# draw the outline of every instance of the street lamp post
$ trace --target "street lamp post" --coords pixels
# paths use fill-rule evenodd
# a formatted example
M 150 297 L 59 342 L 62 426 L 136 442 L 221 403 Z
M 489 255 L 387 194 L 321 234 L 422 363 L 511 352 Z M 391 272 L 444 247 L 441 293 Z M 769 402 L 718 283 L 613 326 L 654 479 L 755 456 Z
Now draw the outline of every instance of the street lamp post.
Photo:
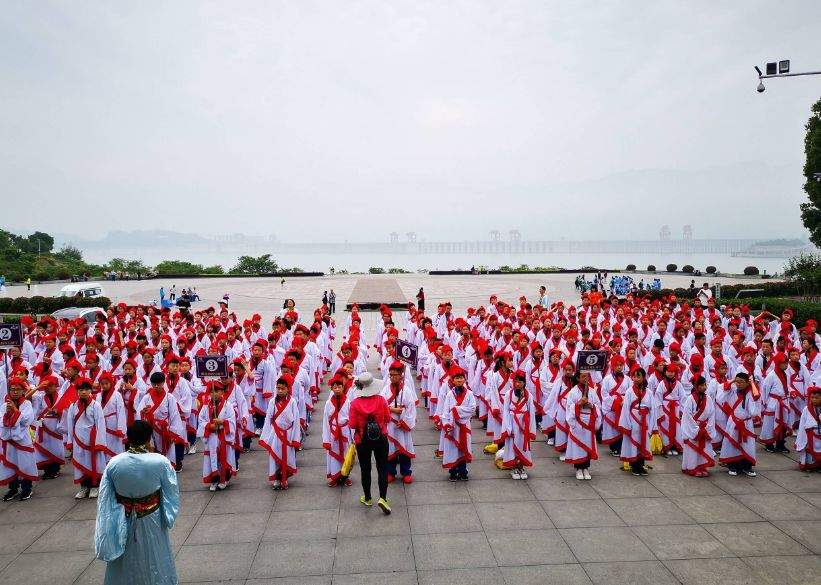
M 805 76 L 812 75 L 821 75 L 821 71 L 794 72 L 790 73 L 790 60 L 783 60 L 776 62 L 768 62 L 766 65 L 766 74 L 762 72 L 758 66 L 754 66 L 759 78 L 759 83 L 756 90 L 761 94 L 766 90 L 762 80 L 765 79 L 787 77 Z

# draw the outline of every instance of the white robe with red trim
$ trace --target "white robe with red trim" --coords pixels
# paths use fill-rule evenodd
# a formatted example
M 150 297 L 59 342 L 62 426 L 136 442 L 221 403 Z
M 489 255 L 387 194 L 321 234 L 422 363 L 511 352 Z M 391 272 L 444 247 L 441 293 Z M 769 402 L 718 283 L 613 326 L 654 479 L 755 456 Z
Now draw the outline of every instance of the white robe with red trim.
M 567 397 L 571 389 L 565 382 L 563 377 L 559 377 L 555 382 L 548 399 L 548 405 L 547 416 L 553 420 L 555 431 L 555 443 L 554 447 L 558 452 L 562 453 L 567 449 L 568 433 L 568 429 L 566 415 Z
M 819 421 L 820 412 L 810 403 L 803 410 L 796 437 L 795 446 L 800 455 L 799 462 L 800 469 L 805 471 L 821 469 L 821 421 Z
M 608 374 L 602 381 L 600 388 L 602 417 L 601 426 L 601 443 L 608 445 L 622 437 L 622 434 L 618 427 L 621 411 L 624 401 L 625 394 L 628 388 L 632 386 L 632 382 L 628 376 L 623 375 L 620 381 L 617 381 L 613 374 Z
M 536 438 L 535 408 L 532 394 L 524 389 L 520 398 L 516 398 L 514 389 L 510 389 L 505 398 L 502 410 L 503 414 L 502 428 L 500 440 L 504 440 L 504 452 L 503 463 L 506 467 L 518 465 L 530 467 L 533 463 L 532 459 L 531 444 Z
M 106 434 L 106 456 L 107 460 L 116 455 L 124 451 L 124 445 L 127 427 L 126 412 L 123 398 L 120 393 L 115 390 L 111 392 L 111 396 L 107 403 L 103 406 L 103 393 L 101 392 L 97 395 L 97 399 L 102 407 L 105 420 Z
M 220 403 L 215 405 L 211 402 L 202 405 L 200 409 L 197 428 L 197 436 L 202 439 L 204 444 L 203 457 L 203 483 L 209 484 L 216 480 L 224 483 L 237 473 L 235 443 L 237 428 L 235 405 L 231 398 L 226 398 Z M 223 423 L 219 430 L 211 422 L 217 418 L 221 419 Z
M 760 440 L 764 443 L 771 443 L 784 439 L 791 434 L 791 418 L 789 392 L 789 383 L 785 371 L 783 382 L 776 372 L 775 366 L 765 379 L 761 387 L 761 420 Z
M 288 397 L 280 403 L 275 399 L 270 400 L 266 417 L 259 441 L 260 445 L 269 452 L 269 480 L 276 480 L 287 481 L 287 478 L 297 473 L 295 450 L 300 446 L 301 433 L 299 411 L 296 400 L 292 397 Z
M 38 474 L 33 443 L 29 431 L 29 427 L 34 420 L 34 412 L 30 401 L 24 399 L 18 407 L 18 412 L 10 416 L 10 420 L 6 421 L 7 402 L 0 403 L 0 485 L 6 485 L 18 478 L 34 481 L 38 481 Z
M 74 483 L 80 483 L 83 478 L 89 479 L 95 484 L 99 482 L 107 462 L 106 455 L 107 448 L 105 419 L 102 407 L 92 398 L 88 405 L 81 410 L 79 400 L 70 406 L 66 413 L 66 443 L 68 448 L 72 449 L 72 463 L 74 467 Z
M 683 388 L 680 382 L 676 381 L 670 382 L 666 377 L 658 383 L 656 390 L 657 410 L 658 418 L 657 427 L 665 449 L 682 450 L 681 417 L 681 405 L 686 396 Z
M 619 428 L 623 435 L 620 459 L 624 462 L 632 463 L 639 459 L 647 461 L 652 460 L 653 456 L 650 445 L 650 435 L 656 431 L 656 400 L 649 388 L 645 390 L 640 400 L 634 385 L 626 392 L 619 422 Z
M 450 469 L 463 462 L 469 464 L 472 460 L 471 421 L 476 407 L 476 399 L 470 390 L 466 389 L 457 397 L 452 389 L 446 395 L 442 410 L 441 425 L 441 438 L 440 442 L 443 446 L 443 453 L 442 466 L 446 469 Z
M 596 432 L 602 425 L 601 404 L 598 396 L 593 387 L 588 387 L 587 397 L 589 402 L 585 407 L 578 404 L 583 395 L 582 389 L 577 385 L 571 389 L 567 396 L 566 411 L 566 419 L 568 431 L 567 447 L 565 453 L 565 463 L 572 464 L 580 464 L 586 461 L 598 459 L 598 454 L 596 440 Z
M 417 398 L 415 390 L 405 382 L 395 394 L 392 390 L 390 380 L 383 387 L 381 394 L 385 399 L 389 407 L 404 407 L 401 414 L 392 413 L 387 426 L 387 437 L 389 449 L 387 458 L 392 461 L 399 453 L 415 459 L 415 450 L 413 441 L 412 432 L 416 425 L 416 410 Z
M 720 431 L 724 438 L 720 453 L 720 463 L 731 463 L 746 459 L 754 466 L 756 462 L 756 438 L 754 424 L 754 419 L 761 414 L 760 398 L 753 398 L 751 389 L 747 390 L 743 396 L 739 396 L 734 384 L 729 393 L 732 407 L 732 412 L 725 425 Z
M 486 390 L 485 397 L 488 403 L 488 417 L 486 434 L 495 442 L 500 442 L 503 429 L 504 406 L 507 394 L 512 390 L 512 372 L 504 377 L 499 370 L 490 376 Z
M 695 394 L 689 394 L 683 404 L 681 426 L 683 443 L 682 462 L 682 471 L 691 475 L 701 471 L 705 471 L 715 465 L 715 452 L 713 448 L 713 443 L 717 434 L 715 424 L 715 416 L 716 410 L 713 398 L 706 394 L 703 396 L 701 404 L 697 403 Z
M 180 417 L 178 406 L 175 398 L 167 392 L 163 392 L 157 403 L 154 402 L 154 395 L 152 391 L 148 391 L 142 398 L 135 414 L 136 420 L 147 420 L 154 430 L 152 439 L 155 452 L 165 455 L 172 463 L 176 464 L 176 455 L 175 444 L 186 444 L 186 428 L 185 423 Z
M 328 479 L 338 480 L 341 476 L 341 471 L 345 455 L 352 442 L 352 434 L 348 424 L 349 402 L 343 396 L 339 396 L 338 401 L 333 392 L 326 402 L 323 413 L 322 439 L 323 447 L 326 451 L 326 475 Z
M 57 464 L 61 466 L 65 463 L 64 432 L 61 413 L 51 408 L 59 399 L 59 393 L 55 393 L 53 400 L 47 397 L 44 391 L 39 390 L 32 396 L 31 400 L 35 418 L 34 426 L 35 430 L 35 457 L 38 469 L 42 469 L 48 464 Z

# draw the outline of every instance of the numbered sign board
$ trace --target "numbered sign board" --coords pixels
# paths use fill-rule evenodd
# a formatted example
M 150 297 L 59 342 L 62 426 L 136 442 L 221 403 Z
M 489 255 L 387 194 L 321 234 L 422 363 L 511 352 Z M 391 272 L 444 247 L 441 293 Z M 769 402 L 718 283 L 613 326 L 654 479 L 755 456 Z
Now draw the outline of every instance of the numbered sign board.
M 195 361 L 196 375 L 201 378 L 220 378 L 228 376 L 228 367 L 227 356 L 223 355 L 205 355 L 201 356 L 195 356 Z
M 607 361 L 607 352 L 600 350 L 580 350 L 577 354 L 576 368 L 577 372 L 588 371 L 597 371 L 601 372 L 605 369 Z
M 22 347 L 22 343 L 23 339 L 21 325 L 19 324 L 10 324 L 0 323 L 0 348 L 4 349 L 14 347 Z
M 418 346 L 403 340 L 397 339 L 396 342 L 396 353 L 399 360 L 416 368 L 418 355 Z

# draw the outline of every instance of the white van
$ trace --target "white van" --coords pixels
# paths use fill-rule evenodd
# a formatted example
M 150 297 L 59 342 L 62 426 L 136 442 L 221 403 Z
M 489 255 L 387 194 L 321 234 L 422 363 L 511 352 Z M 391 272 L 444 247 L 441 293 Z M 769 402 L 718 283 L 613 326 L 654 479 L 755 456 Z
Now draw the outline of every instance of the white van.
M 84 283 L 75 283 L 66 285 L 57 293 L 56 297 L 72 297 L 95 298 L 104 296 L 104 292 L 101 284 L 88 282 Z

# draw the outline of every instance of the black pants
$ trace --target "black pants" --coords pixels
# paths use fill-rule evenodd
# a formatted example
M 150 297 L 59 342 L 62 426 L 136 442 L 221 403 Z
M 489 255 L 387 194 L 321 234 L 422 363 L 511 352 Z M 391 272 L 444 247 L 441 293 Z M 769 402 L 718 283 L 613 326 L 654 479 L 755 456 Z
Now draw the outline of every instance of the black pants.
M 257 430 L 261 430 L 263 428 L 265 421 L 265 415 L 256 413 L 254 413 L 253 416 L 255 427 Z
M 619 437 L 619 438 L 612 442 L 609 446 L 610 451 L 614 453 L 620 453 L 622 444 L 622 437 Z
M 44 475 L 49 476 L 55 476 L 60 473 L 61 468 L 61 464 L 57 463 L 46 463 L 43 468 Z
M 590 466 L 590 459 L 588 459 L 583 462 L 574 464 L 574 468 L 578 470 L 579 469 L 583 470 L 584 469 L 588 469 Z
M 329 310 L 330 314 L 335 314 L 335 301 L 334 301 L 329 304 Z
M 745 459 L 740 460 L 728 463 L 728 469 L 738 472 L 752 469 L 752 465 L 750 461 Z
M 32 492 L 32 481 L 25 479 L 16 478 L 9 483 L 9 490 L 16 491 L 22 489 L 23 492 Z
M 363 493 L 367 499 L 371 499 L 371 457 L 372 453 L 376 462 L 379 492 L 381 498 L 386 498 L 388 483 L 387 479 L 388 471 L 388 443 L 386 438 L 382 437 L 380 440 L 372 441 L 363 438 L 360 443 L 356 446 L 359 463 Z
M 182 466 L 185 455 L 185 445 L 178 443 L 174 445 L 175 450 L 176 466 L 180 469 Z
M 645 460 L 641 458 L 639 458 L 634 461 L 630 463 L 631 469 L 631 471 L 636 472 L 641 472 L 643 469 L 645 465 Z

